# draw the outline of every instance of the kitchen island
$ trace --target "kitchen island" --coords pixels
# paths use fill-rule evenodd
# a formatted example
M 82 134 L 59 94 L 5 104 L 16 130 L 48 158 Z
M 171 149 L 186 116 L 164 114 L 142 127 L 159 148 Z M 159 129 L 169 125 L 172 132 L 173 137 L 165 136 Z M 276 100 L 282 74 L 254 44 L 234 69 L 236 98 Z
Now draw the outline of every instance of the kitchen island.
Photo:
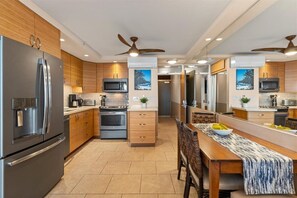
M 266 108 L 259 108 L 255 107 L 247 108 L 236 107 L 232 107 L 232 111 L 234 112 L 234 117 L 235 117 L 250 121 L 251 122 L 259 124 L 270 123 L 274 123 L 274 116 L 276 111 L 277 111 L 276 109 Z
M 128 140 L 131 146 L 148 146 L 155 145 L 157 138 L 157 134 L 158 113 L 158 109 L 157 107 L 153 107 L 141 108 L 140 106 L 136 105 L 128 108 Z

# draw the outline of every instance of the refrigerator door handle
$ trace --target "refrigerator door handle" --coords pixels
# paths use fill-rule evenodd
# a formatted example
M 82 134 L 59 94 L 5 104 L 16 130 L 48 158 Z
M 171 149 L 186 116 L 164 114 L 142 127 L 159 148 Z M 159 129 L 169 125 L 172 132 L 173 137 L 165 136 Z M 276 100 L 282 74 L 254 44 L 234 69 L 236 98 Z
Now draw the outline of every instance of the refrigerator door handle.
M 65 139 L 65 137 L 62 137 L 64 138 L 60 139 L 56 142 L 40 150 L 25 156 L 15 160 L 7 163 L 7 165 L 8 165 L 12 167 L 26 161 L 35 157 L 55 147 L 62 143 Z
M 47 67 L 44 59 L 42 58 L 40 59 L 39 60 L 39 65 L 41 66 L 41 70 L 43 77 L 43 95 L 44 93 L 43 102 L 43 116 L 42 133 L 45 134 L 47 129 L 48 115 L 48 76 Z
M 51 122 L 50 120 L 52 111 L 52 89 L 51 76 L 50 65 L 47 64 L 47 61 L 46 63 L 47 67 L 48 79 L 48 111 L 47 124 L 47 128 L 46 133 L 49 133 Z

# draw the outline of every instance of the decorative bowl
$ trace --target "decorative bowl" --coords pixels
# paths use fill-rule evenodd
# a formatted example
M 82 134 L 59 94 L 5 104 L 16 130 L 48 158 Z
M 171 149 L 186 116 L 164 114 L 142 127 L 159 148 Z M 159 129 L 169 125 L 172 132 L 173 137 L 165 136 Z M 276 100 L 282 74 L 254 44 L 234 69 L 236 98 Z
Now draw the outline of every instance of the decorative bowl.
M 228 134 L 232 133 L 233 129 L 229 129 L 221 130 L 212 129 L 213 131 L 219 135 L 223 136 L 230 135 Z

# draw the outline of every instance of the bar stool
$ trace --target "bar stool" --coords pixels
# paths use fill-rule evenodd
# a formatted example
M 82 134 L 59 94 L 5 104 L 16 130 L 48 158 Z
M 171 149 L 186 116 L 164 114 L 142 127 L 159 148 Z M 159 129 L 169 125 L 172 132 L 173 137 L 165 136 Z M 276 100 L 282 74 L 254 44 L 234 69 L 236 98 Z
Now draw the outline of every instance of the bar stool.
M 192 112 L 192 123 L 215 123 L 216 121 L 216 115 L 215 113 L 201 112 Z

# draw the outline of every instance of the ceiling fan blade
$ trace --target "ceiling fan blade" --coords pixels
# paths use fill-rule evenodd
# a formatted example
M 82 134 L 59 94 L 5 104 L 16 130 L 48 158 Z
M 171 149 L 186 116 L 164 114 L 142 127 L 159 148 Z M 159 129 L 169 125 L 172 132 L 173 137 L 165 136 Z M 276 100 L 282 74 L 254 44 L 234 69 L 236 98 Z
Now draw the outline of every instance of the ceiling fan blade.
M 120 55 L 129 54 L 129 51 L 126 52 L 118 54 L 115 55 Z
M 142 53 L 156 52 L 165 52 L 165 50 L 161 49 L 139 49 L 139 52 Z
M 286 48 L 261 48 L 257 49 L 253 49 L 252 51 L 262 51 L 275 52 L 284 53 L 284 52 Z
M 119 34 L 118 33 L 118 37 L 121 42 L 126 45 L 130 47 L 132 46 Z

